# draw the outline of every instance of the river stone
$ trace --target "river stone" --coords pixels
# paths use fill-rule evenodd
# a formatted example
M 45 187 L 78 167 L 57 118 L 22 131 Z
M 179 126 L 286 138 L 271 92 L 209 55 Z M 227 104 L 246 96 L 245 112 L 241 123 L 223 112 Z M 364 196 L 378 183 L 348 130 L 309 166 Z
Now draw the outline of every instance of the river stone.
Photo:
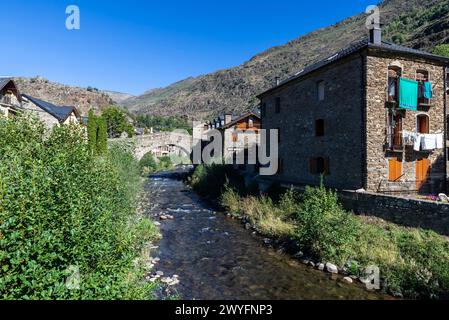
M 313 268 L 315 267 L 315 263 L 311 261 L 308 263 L 308 267 L 309 266 Z
M 159 219 L 164 221 L 168 219 L 168 217 L 164 215 L 162 215 L 159 217 L 161 218 Z
M 318 266 L 318 270 L 323 271 L 324 271 L 325 267 L 326 266 L 322 263 L 321 262 Z
M 350 284 L 352 284 L 353 283 L 353 279 L 350 277 L 344 277 L 343 280 L 343 282 Z
M 330 273 L 334 274 L 338 274 L 338 270 L 337 266 L 334 266 L 336 265 L 330 263 L 326 263 L 326 270 Z
M 164 272 L 160 271 L 158 271 L 157 270 L 156 275 L 161 276 L 165 275 L 164 274 Z
M 245 225 L 245 229 L 248 230 L 250 230 L 252 227 L 250 223 L 246 223 Z
M 154 222 L 154 225 L 158 227 L 159 226 L 161 226 L 161 223 L 157 222 Z
M 170 215 L 168 215 L 166 216 L 168 220 L 174 220 L 174 216 Z

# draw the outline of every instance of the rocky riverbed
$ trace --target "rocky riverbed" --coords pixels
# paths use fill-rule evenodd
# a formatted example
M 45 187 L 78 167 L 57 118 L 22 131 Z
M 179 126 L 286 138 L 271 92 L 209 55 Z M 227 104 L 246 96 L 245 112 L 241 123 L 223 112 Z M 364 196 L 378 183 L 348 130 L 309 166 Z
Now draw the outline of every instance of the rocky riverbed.
M 228 217 L 225 213 L 219 212 L 189 189 L 178 178 L 180 176 L 167 173 L 154 176 L 149 180 L 146 187 L 149 192 L 154 192 L 151 198 L 153 202 L 148 214 L 153 217 L 156 225 L 160 228 L 163 238 L 151 251 L 151 260 L 152 270 L 147 277 L 147 281 L 161 283 L 160 299 L 172 295 L 185 299 L 223 299 L 227 300 L 246 299 L 387 299 L 390 298 L 368 290 L 361 284 L 348 277 L 341 277 L 332 272 L 325 273 L 317 269 L 332 271 L 332 265 L 307 265 L 269 244 L 266 239 L 243 227 L 241 223 Z

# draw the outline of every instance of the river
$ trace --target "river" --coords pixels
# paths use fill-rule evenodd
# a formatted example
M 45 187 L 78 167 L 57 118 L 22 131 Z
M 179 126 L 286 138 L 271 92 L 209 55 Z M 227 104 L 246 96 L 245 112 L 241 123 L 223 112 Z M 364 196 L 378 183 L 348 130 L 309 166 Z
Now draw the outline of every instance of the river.
M 339 299 L 388 299 L 388 297 L 367 290 L 359 283 L 348 284 L 332 279 L 330 275 L 306 266 L 290 257 L 264 245 L 263 238 L 248 231 L 238 222 L 229 218 L 223 212 L 216 212 L 213 207 L 190 190 L 170 172 L 151 177 L 145 187 L 155 193 L 151 196 L 152 204 L 150 215 L 158 219 L 161 213 L 174 216 L 173 220 L 161 221 L 160 227 L 163 239 L 157 244 L 158 248 L 152 251 L 152 257 L 160 257 L 160 262 L 155 266 L 155 270 L 164 272 L 165 276 L 178 275 L 180 282 L 175 288 L 181 299 L 214 300 L 252 300 L 256 299 L 265 300 Z

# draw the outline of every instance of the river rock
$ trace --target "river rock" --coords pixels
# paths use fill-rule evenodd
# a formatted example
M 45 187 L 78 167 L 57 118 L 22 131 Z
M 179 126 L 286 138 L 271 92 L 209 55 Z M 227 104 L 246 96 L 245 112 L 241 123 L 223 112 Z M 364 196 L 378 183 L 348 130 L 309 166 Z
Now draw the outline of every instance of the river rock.
M 303 257 L 304 255 L 302 251 L 297 252 L 294 256 L 294 257 L 298 259 Z
M 318 270 L 323 271 L 324 271 L 325 267 L 326 266 L 322 263 L 318 264 Z
M 161 215 L 160 218 L 160 220 L 164 221 L 169 219 L 168 218 L 166 215 Z
M 272 242 L 272 240 L 268 238 L 265 238 L 263 241 L 265 245 L 270 245 Z
M 353 283 L 353 279 L 350 277 L 344 277 L 343 280 L 343 282 L 350 284 L 352 284 Z
M 338 270 L 337 266 L 334 266 L 336 265 L 330 263 L 326 263 L 326 268 L 327 272 L 334 274 L 338 274 Z
M 161 226 L 161 223 L 157 222 L 154 222 L 154 225 L 157 227 Z
M 174 216 L 172 215 L 168 215 L 166 216 L 168 220 L 174 220 Z
M 158 271 L 157 270 L 156 275 L 160 276 L 160 277 L 164 275 L 164 272 L 160 271 Z
M 246 223 L 245 225 L 245 229 L 248 230 L 250 230 L 252 227 L 250 223 Z
M 313 269 L 315 267 L 315 263 L 311 261 L 309 261 L 308 266 L 312 267 Z

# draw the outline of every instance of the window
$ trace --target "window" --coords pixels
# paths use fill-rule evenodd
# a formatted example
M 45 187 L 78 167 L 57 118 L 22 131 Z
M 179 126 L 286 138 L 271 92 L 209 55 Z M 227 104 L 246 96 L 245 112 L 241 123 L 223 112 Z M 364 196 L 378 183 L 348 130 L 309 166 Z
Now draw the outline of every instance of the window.
M 279 98 L 276 98 L 275 105 L 275 113 L 279 114 L 281 111 L 281 98 L 277 97 Z
M 236 143 L 237 141 L 238 143 L 238 134 L 237 133 L 233 133 L 232 136 L 232 142 Z
M 315 123 L 315 135 L 316 137 L 320 137 L 324 136 L 324 120 L 322 119 L 317 119 Z
M 317 87 L 318 101 L 324 101 L 325 97 L 325 83 L 324 81 L 320 81 L 317 83 Z
M 421 105 L 426 105 L 430 104 L 430 98 L 426 98 L 425 95 L 425 83 L 430 81 L 429 80 L 429 72 L 425 70 L 417 70 L 416 73 L 416 77 L 415 77 L 419 84 L 418 97 L 418 103 Z
M 417 116 L 417 132 L 423 134 L 429 134 L 429 117 L 426 115 L 422 114 Z
M 399 102 L 398 96 L 399 94 L 399 80 L 401 76 L 402 72 L 401 67 L 391 66 L 388 69 L 388 102 Z
M 266 103 L 263 103 L 261 107 L 261 116 L 264 117 L 266 116 Z
M 254 121 L 251 119 L 249 119 L 248 122 L 248 128 L 253 128 L 254 126 Z
M 308 161 L 310 161 L 309 167 L 311 175 L 329 175 L 330 172 L 329 167 L 329 159 L 327 158 L 322 157 L 318 157 L 316 158 L 312 158 Z
M 388 144 L 389 148 L 392 150 L 402 150 L 403 145 L 402 134 L 402 129 L 403 115 L 400 113 L 398 113 L 390 111 L 389 114 L 389 120 L 388 118 L 389 123 Z
M 389 159 L 389 181 L 391 182 L 395 182 L 399 180 L 402 176 L 402 162 L 400 159 L 396 158 L 391 158 L 393 159 Z

